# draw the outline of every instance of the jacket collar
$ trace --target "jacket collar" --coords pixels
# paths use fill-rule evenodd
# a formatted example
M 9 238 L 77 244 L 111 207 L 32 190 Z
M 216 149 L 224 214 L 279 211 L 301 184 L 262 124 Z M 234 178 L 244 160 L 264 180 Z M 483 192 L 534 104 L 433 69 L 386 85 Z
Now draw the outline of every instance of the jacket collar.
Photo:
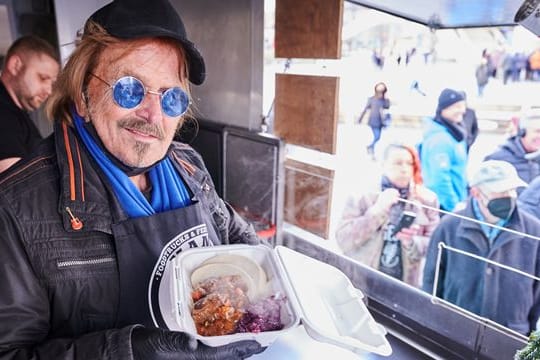
M 76 134 L 72 126 L 64 123 L 56 122 L 54 128 L 54 136 L 60 176 L 60 187 L 59 212 L 62 216 L 64 229 L 68 232 L 85 231 L 98 231 L 112 234 L 111 224 L 128 219 L 115 197 L 107 179 Z M 188 162 L 184 160 L 174 150 L 169 153 L 175 167 L 191 192 L 196 198 L 201 190 L 200 184 L 205 181 L 206 174 Z M 82 223 L 82 228 L 79 228 L 80 223 Z M 178 145 L 174 148 L 178 151 Z
M 502 145 L 504 148 L 509 149 L 507 150 L 516 156 L 516 157 L 525 159 L 525 154 L 526 154 L 525 150 L 521 141 L 522 137 L 518 135 L 517 135 L 507 140 L 507 142 Z

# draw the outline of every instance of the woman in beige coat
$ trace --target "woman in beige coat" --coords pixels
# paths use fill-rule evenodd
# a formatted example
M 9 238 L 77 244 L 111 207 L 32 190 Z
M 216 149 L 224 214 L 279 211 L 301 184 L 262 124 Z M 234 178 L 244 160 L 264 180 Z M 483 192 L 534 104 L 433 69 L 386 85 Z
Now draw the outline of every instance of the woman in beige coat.
M 436 195 L 422 185 L 420 164 L 416 151 L 412 148 L 404 145 L 392 144 L 385 150 L 383 162 L 383 172 L 380 191 L 349 198 L 336 232 L 336 239 L 344 254 L 416 287 L 420 287 L 425 254 L 430 236 L 440 221 L 439 212 L 399 201 L 399 199 L 405 199 L 438 209 L 439 205 Z M 404 211 L 414 212 L 416 217 L 412 225 L 402 229 L 393 236 L 393 231 Z

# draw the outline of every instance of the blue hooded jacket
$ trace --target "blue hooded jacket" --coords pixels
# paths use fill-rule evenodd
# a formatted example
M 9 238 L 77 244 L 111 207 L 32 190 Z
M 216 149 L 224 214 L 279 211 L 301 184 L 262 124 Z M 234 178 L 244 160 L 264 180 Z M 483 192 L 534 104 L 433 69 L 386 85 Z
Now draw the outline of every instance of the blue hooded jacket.
M 467 181 L 466 177 L 467 157 L 466 141 L 464 140 L 458 142 L 442 124 L 436 122 L 431 118 L 425 118 L 424 123 L 425 129 L 422 142 L 419 148 L 424 185 L 431 190 L 437 195 L 442 208 L 448 211 L 452 211 L 458 203 L 464 201 L 467 197 Z

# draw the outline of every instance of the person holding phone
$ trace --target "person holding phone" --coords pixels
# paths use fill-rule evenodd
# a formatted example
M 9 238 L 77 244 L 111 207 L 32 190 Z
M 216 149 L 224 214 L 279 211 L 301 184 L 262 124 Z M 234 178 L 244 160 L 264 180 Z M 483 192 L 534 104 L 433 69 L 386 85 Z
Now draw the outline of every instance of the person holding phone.
M 400 144 L 391 144 L 385 149 L 383 161 L 383 174 L 378 191 L 350 196 L 346 204 L 339 224 L 336 231 L 336 240 L 344 254 L 416 287 L 420 286 L 421 277 L 425 253 L 430 236 L 438 224 L 440 218 L 437 211 L 419 207 L 399 200 L 406 199 L 438 209 L 439 205 L 436 195 L 422 185 L 419 159 L 414 148 Z

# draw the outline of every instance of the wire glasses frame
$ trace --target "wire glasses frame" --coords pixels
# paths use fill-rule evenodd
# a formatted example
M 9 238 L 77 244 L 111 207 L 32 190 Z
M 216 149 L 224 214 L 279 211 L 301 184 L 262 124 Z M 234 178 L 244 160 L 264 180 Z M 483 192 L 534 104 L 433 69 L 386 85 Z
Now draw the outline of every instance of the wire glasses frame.
M 112 85 L 97 75 L 90 73 L 93 76 L 104 83 L 112 89 L 112 94 L 114 102 L 119 106 L 126 109 L 132 109 L 137 107 L 143 100 L 147 93 L 159 95 L 162 110 L 168 117 L 177 117 L 185 114 L 191 102 L 187 93 L 179 87 L 173 87 L 160 91 L 153 91 L 146 88 L 142 81 L 132 76 L 123 76 L 116 80 Z

